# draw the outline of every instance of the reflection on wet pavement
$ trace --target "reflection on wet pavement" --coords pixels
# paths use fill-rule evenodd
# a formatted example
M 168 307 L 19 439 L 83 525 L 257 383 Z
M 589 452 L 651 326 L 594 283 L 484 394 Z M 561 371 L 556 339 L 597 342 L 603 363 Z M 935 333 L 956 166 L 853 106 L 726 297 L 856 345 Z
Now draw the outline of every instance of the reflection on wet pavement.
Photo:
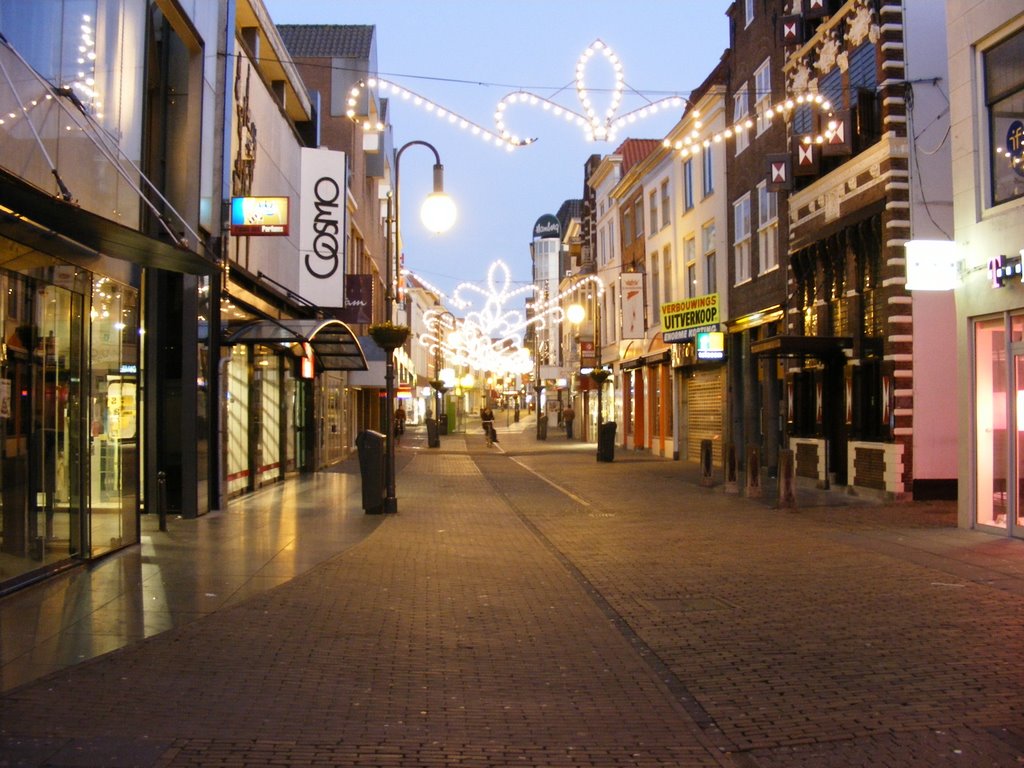
M 168 519 L 168 531 L 160 533 L 155 515 L 143 515 L 141 544 L 0 599 L 0 690 L 6 691 L 61 668 L 81 662 L 167 630 L 286 582 L 364 539 L 386 518 L 364 513 L 361 506 L 359 478 L 350 465 L 342 471 L 303 476 L 235 500 L 223 511 L 213 512 L 196 520 Z

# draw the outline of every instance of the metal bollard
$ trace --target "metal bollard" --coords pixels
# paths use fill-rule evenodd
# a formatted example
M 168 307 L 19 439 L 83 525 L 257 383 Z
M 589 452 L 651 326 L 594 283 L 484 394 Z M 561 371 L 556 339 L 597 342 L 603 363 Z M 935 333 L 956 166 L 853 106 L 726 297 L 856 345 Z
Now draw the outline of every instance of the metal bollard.
M 163 470 L 157 472 L 157 503 L 159 519 L 159 531 L 167 532 L 167 513 L 166 508 L 167 504 L 166 491 L 166 474 Z
M 779 483 L 778 506 L 782 508 L 796 508 L 797 504 L 796 497 L 796 485 L 794 452 L 789 449 L 781 449 L 779 453 Z
M 739 492 L 737 478 L 737 465 L 736 448 L 733 443 L 726 444 L 725 469 L 725 493 L 735 494 Z
M 713 484 L 713 447 L 712 440 L 708 439 L 701 439 L 701 478 L 700 485 L 706 487 L 711 487 Z
M 758 445 L 747 445 L 747 452 L 746 495 L 749 498 L 760 498 L 762 493 L 760 470 L 760 450 Z

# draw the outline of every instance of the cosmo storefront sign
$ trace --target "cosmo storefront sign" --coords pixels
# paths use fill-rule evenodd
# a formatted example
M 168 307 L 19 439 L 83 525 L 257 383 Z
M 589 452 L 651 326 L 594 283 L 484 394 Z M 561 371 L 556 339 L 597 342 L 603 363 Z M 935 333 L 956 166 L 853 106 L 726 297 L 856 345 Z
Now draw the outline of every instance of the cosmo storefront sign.
M 303 298 L 320 307 L 340 307 L 344 305 L 344 289 L 346 228 L 345 154 L 339 151 L 303 148 L 301 158 L 301 176 L 299 208 L 299 293 Z

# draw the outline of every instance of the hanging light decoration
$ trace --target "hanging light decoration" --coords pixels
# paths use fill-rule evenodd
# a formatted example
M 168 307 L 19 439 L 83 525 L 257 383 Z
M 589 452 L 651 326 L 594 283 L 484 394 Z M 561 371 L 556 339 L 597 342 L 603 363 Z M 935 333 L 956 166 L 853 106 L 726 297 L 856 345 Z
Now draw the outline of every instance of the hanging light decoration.
M 432 352 L 439 348 L 453 364 L 469 366 L 477 370 L 526 374 L 534 368 L 530 351 L 524 347 L 524 337 L 528 329 L 533 328 L 535 333 L 547 327 L 547 322 L 562 322 L 565 313 L 562 305 L 567 297 L 590 285 L 599 298 L 604 293 L 604 283 L 595 275 L 585 276 L 545 303 L 534 305 L 532 316 L 528 320 L 521 310 L 507 308 L 510 302 L 524 294 L 536 292 L 537 287 L 532 284 L 512 289 L 511 273 L 506 263 L 498 259 L 489 266 L 485 287 L 466 281 L 458 285 L 450 297 L 417 275 L 417 281 L 442 298 L 442 303 L 467 312 L 460 321 L 455 321 L 447 310 L 428 310 L 424 315 L 425 324 L 430 330 L 420 335 L 420 343 Z
M 538 107 L 554 116 L 576 124 L 582 129 L 587 141 L 614 141 L 620 128 L 641 119 L 657 113 L 667 107 L 678 108 L 689 102 L 681 96 L 675 95 L 656 100 L 630 112 L 619 115 L 619 110 L 626 84 L 621 61 L 611 48 L 598 38 L 582 54 L 577 62 L 575 79 L 576 93 L 582 112 L 567 108 L 551 100 L 525 90 L 517 90 L 499 100 L 495 114 L 495 120 L 498 132 L 505 138 L 513 138 L 506 122 L 506 116 L 509 106 L 523 104 L 532 107 Z M 607 108 L 600 115 L 594 105 L 587 83 L 587 68 L 592 58 L 598 54 L 602 55 L 614 72 L 615 81 Z
M 497 147 L 511 151 L 519 147 L 532 143 L 535 139 L 520 139 L 516 137 L 505 137 L 476 123 L 454 111 L 448 109 L 430 99 L 393 82 L 382 78 L 371 78 L 354 86 L 349 93 L 346 114 L 352 120 L 359 121 L 358 106 L 364 87 L 379 88 L 383 93 L 419 108 L 445 122 Z M 374 131 L 383 131 L 384 125 L 379 122 L 373 123 L 363 120 L 363 130 Z
M 705 135 L 701 133 L 702 124 L 699 111 L 694 111 L 695 122 L 694 127 L 687 135 L 674 141 L 667 138 L 663 140 L 663 146 L 676 150 L 683 157 L 699 154 L 703 150 L 709 148 L 712 144 L 733 138 L 754 128 L 756 118 L 769 119 L 777 115 L 787 120 L 794 109 L 803 106 L 815 108 L 827 115 L 831 115 L 833 105 L 819 93 L 788 97 L 776 104 L 768 106 L 753 117 L 748 117 L 717 132 Z M 803 142 L 820 144 L 831 138 L 835 129 L 835 121 L 829 121 L 829 126 L 823 134 L 804 137 Z
M 532 144 L 537 139 L 521 137 L 508 128 L 507 119 L 508 108 L 519 105 L 539 108 L 555 117 L 579 125 L 588 141 L 614 141 L 620 128 L 669 108 L 680 108 L 689 102 L 683 97 L 675 95 L 652 101 L 637 109 L 623 114 L 619 113 L 626 84 L 620 59 L 608 45 L 598 38 L 583 52 L 577 63 L 575 77 L 576 95 L 581 107 L 580 112 L 564 106 L 552 100 L 522 89 L 511 92 L 498 101 L 494 114 L 496 130 L 490 130 L 426 97 L 389 80 L 377 77 L 358 83 L 349 92 L 346 115 L 355 122 L 362 120 L 363 129 L 371 131 L 383 131 L 383 124 L 360 118 L 358 107 L 364 88 L 379 88 L 381 92 L 419 108 L 495 146 L 509 151 Z M 615 76 L 608 106 L 600 114 L 592 99 L 592 90 L 587 83 L 587 69 L 591 59 L 599 53 L 610 66 Z

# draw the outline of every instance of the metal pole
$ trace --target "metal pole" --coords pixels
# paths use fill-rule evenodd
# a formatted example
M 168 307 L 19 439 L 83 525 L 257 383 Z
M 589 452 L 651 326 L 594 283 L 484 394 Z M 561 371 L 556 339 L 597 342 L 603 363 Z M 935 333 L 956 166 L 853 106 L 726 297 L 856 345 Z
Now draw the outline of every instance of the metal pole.
M 394 347 L 385 349 L 385 386 L 386 390 L 385 409 L 385 490 L 384 513 L 397 512 L 397 502 L 395 486 L 395 472 L 394 417 Z M 393 270 L 393 261 L 397 247 L 398 208 L 397 203 L 398 181 L 398 164 L 396 156 L 395 183 L 394 193 L 387 196 L 386 266 L 385 271 L 385 321 L 393 322 L 394 283 Z
M 595 289 L 594 295 L 595 301 L 595 310 L 594 314 L 595 322 L 595 370 L 602 370 L 601 310 L 601 298 Z M 600 428 L 602 424 L 603 404 L 603 398 L 602 400 L 604 380 L 597 382 L 597 421 L 598 443 L 600 440 Z
M 405 143 L 395 154 L 394 189 L 387 197 L 387 217 L 388 223 L 386 249 L 387 250 L 386 271 L 385 309 L 386 321 L 393 323 L 394 285 L 399 253 L 400 223 L 400 163 L 402 155 L 409 147 L 417 145 L 423 146 L 431 150 L 435 158 L 434 171 L 434 187 L 436 191 L 440 185 L 440 174 L 442 166 L 439 154 L 433 146 L 426 141 L 416 140 Z M 384 512 L 397 512 L 397 502 L 395 482 L 395 446 L 393 437 L 394 427 L 394 348 L 386 350 L 385 382 L 386 386 L 386 424 L 385 445 L 386 449 L 385 478 L 386 486 L 384 508 Z

